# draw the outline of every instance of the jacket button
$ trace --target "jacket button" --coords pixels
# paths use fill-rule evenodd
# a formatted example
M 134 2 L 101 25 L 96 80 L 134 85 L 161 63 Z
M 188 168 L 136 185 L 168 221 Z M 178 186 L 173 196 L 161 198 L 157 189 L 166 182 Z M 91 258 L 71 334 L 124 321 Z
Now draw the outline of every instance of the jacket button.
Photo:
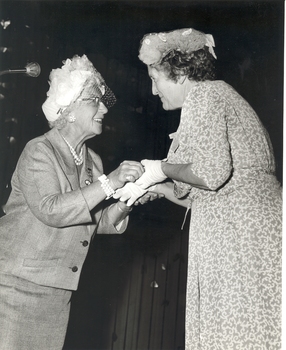
M 72 271 L 75 272 L 79 271 L 78 270 L 78 268 L 79 267 L 76 266 L 72 267 Z
M 81 242 L 84 247 L 88 246 L 89 242 L 88 244 L 88 241 L 84 240 L 86 241 L 83 241 Z

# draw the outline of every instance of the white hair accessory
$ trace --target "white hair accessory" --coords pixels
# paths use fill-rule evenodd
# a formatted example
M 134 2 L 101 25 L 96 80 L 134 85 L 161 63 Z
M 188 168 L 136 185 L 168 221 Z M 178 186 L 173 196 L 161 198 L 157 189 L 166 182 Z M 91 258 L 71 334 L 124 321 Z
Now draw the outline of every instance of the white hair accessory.
M 53 69 L 50 74 L 49 79 L 50 88 L 47 94 L 47 99 L 42 107 L 44 113 L 48 121 L 52 122 L 56 120 L 66 108 L 78 99 L 87 100 L 97 97 L 109 108 L 117 101 L 113 93 L 106 84 L 100 73 L 96 70 L 91 61 L 90 62 L 85 54 L 81 57 L 76 55 L 71 59 L 64 60 L 62 68 Z
M 63 110 L 61 108 L 57 103 L 50 98 L 48 97 L 42 106 L 42 109 L 44 113 L 46 118 L 49 122 L 53 122 L 59 117 Z
M 211 34 L 204 34 L 204 33 L 191 28 L 185 28 L 167 32 L 146 34 L 141 41 L 139 52 L 139 59 L 144 63 L 148 65 L 156 64 L 160 64 L 162 60 L 169 52 L 173 51 L 179 51 L 183 53 L 189 53 L 201 49 L 205 46 L 209 47 L 209 52 L 216 58 L 213 48 L 215 45 L 214 40 Z

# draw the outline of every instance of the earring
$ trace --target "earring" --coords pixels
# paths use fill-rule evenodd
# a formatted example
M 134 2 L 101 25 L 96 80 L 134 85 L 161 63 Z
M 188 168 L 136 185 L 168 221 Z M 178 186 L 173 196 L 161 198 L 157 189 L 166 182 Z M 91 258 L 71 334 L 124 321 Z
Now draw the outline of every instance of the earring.
M 71 123 L 75 122 L 76 119 L 74 115 L 70 113 L 69 116 L 69 120 Z

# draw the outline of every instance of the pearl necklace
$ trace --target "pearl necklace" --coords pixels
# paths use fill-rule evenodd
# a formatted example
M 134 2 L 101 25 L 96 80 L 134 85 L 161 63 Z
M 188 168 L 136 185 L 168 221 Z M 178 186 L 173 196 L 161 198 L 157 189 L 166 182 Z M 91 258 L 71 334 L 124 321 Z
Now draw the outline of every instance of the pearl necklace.
M 63 138 L 66 143 L 67 144 L 74 159 L 75 164 L 78 166 L 82 164 L 83 162 L 83 152 L 82 148 L 79 155 L 78 155 L 75 150 L 66 139 L 62 134 L 62 136 Z

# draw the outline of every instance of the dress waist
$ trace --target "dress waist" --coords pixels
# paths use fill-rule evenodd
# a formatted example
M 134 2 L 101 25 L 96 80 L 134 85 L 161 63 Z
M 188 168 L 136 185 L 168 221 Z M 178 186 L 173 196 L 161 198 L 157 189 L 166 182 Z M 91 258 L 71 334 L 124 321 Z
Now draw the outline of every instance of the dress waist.
M 233 192 L 244 187 L 248 190 L 260 188 L 262 183 L 265 185 L 268 185 L 269 189 L 281 187 L 281 186 L 276 177 L 273 173 L 268 173 L 259 169 L 237 169 L 239 170 L 234 170 L 229 180 L 216 190 L 212 191 L 193 187 L 192 186 L 187 196 L 191 201 L 201 198 L 208 198 L 214 196 L 223 196 Z

